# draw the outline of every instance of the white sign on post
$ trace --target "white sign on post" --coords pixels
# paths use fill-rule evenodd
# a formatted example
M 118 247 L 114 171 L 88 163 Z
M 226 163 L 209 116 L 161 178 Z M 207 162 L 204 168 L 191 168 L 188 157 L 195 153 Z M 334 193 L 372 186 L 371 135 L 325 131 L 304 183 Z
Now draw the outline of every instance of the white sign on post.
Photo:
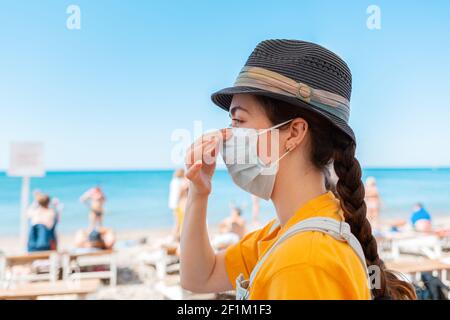
M 43 157 L 43 144 L 34 142 L 15 142 L 10 144 L 10 158 L 9 167 L 7 172 L 8 176 L 17 177 L 22 177 L 21 206 L 21 216 L 20 237 L 20 241 L 22 248 L 26 248 L 28 223 L 26 213 L 29 205 L 30 183 L 30 177 L 41 177 L 45 176 L 45 173 Z
M 21 177 L 43 177 L 45 174 L 43 159 L 43 143 L 27 142 L 15 142 L 10 144 L 10 161 L 8 171 L 8 176 Z

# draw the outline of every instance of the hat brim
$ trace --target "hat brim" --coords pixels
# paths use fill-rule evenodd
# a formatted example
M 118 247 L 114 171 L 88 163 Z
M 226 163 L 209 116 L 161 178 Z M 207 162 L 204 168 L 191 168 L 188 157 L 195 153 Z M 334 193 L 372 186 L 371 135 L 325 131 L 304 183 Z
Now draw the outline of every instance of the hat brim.
M 268 97 L 283 101 L 291 104 L 291 105 L 306 109 L 316 113 L 327 119 L 330 123 L 350 137 L 355 142 L 355 136 L 353 131 L 345 121 L 332 114 L 317 108 L 299 99 L 272 92 L 257 88 L 242 86 L 236 86 L 225 88 L 216 92 L 211 95 L 211 100 L 218 106 L 227 111 L 228 111 L 234 94 L 241 94 L 243 93 L 259 95 Z

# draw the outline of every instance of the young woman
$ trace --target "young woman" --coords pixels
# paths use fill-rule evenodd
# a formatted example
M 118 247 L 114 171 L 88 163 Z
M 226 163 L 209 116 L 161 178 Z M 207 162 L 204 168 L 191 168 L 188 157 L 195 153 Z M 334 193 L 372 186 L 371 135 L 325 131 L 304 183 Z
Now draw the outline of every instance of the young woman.
M 360 165 L 355 158 L 355 137 L 348 123 L 351 88 L 351 74 L 345 62 L 327 49 L 311 43 L 293 40 L 268 40 L 260 43 L 252 53 L 233 86 L 217 92 L 212 96 L 212 101 L 229 112 L 233 127 L 202 138 L 191 146 L 186 156 L 187 176 L 190 182 L 184 227 L 181 239 L 181 283 L 184 288 L 197 292 L 218 292 L 235 288 L 239 298 L 260 299 L 414 299 L 415 294 L 411 286 L 386 269 L 377 252 L 377 245 L 367 219 Z M 249 234 L 238 243 L 220 252 L 214 252 L 210 244 L 206 221 L 207 206 L 218 147 L 224 141 L 223 156 L 234 182 L 247 191 L 259 197 L 272 200 L 278 217 L 264 227 Z M 227 162 L 228 143 L 240 150 L 247 148 L 257 152 L 260 161 L 253 165 Z M 270 139 L 275 137 L 280 151 L 268 161 L 261 154 L 261 138 Z M 249 136 L 259 128 L 256 146 L 248 139 L 240 143 L 232 139 L 237 133 Z M 332 166 L 339 180 L 331 189 L 328 171 Z M 375 285 L 369 286 L 367 267 L 376 274 Z M 268 168 L 277 168 L 269 172 L 264 171 Z

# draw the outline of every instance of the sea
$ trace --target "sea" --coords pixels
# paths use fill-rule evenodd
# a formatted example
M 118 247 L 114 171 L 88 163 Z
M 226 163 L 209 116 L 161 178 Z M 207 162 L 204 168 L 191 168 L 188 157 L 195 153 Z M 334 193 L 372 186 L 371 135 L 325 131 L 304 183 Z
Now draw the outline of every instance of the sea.
M 79 201 L 79 197 L 88 189 L 98 184 L 102 187 L 107 197 L 105 216 L 105 225 L 118 230 L 127 230 L 161 228 L 170 228 L 173 222 L 172 212 L 168 207 L 169 185 L 173 174 L 173 170 L 149 170 L 147 171 L 57 171 L 47 172 L 44 178 L 31 178 L 31 190 L 39 190 L 59 199 L 64 207 L 58 227 L 59 232 L 68 233 L 87 226 L 88 220 L 88 208 Z M 363 170 L 363 179 L 371 175 L 376 178 L 382 201 L 382 216 L 388 218 L 408 218 L 415 202 L 422 202 L 433 216 L 450 216 L 450 168 L 368 168 Z M 215 224 L 228 215 L 231 205 L 239 205 L 243 211 L 244 218 L 251 219 L 251 200 L 250 195 L 234 185 L 226 170 L 217 170 L 213 179 L 213 188 L 208 207 L 208 223 Z M 21 178 L 7 176 L 5 172 L 0 172 L 0 236 L 19 235 Z M 261 220 L 267 221 L 276 215 L 271 202 L 261 200 Z

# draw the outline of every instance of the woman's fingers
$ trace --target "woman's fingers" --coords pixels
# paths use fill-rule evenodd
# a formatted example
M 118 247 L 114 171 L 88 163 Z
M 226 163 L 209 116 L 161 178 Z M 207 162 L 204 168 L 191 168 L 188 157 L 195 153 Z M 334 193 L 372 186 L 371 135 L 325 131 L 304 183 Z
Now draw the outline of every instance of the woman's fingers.
M 192 179 L 199 173 L 202 168 L 202 165 L 207 165 L 206 170 L 210 167 L 214 167 L 216 160 L 218 154 L 219 148 L 223 142 L 229 139 L 232 135 L 231 129 L 223 129 L 221 130 L 215 131 L 204 135 L 198 139 L 188 148 L 185 159 L 186 167 L 188 171 L 186 175 L 187 177 Z
M 201 160 L 203 150 L 207 144 L 211 143 L 210 142 L 206 140 L 202 141 L 198 141 L 191 145 L 187 151 L 186 156 L 185 162 L 188 167 L 196 162 L 196 161 Z
M 195 162 L 200 159 L 204 160 L 206 164 L 213 164 L 216 159 L 218 149 L 223 138 L 221 132 L 218 131 L 211 134 L 205 135 L 200 138 L 194 143 L 190 147 L 187 152 L 185 161 L 187 166 L 191 165 Z
M 205 147 L 202 158 L 206 165 L 211 165 L 215 163 L 218 152 L 219 143 L 219 139 L 215 136 Z
M 220 145 L 231 136 L 231 130 L 225 129 L 206 134 L 195 141 L 187 150 L 185 159 L 186 165 L 186 178 L 192 182 L 192 188 L 198 191 L 207 193 L 210 192 L 211 185 L 211 181 L 210 181 L 215 169 L 216 160 Z
M 202 161 L 200 160 L 198 160 L 194 163 L 193 163 L 187 171 L 185 175 L 187 179 L 193 181 L 197 178 L 202 167 Z
M 223 128 L 225 129 L 221 129 L 220 132 L 221 138 L 224 140 L 222 141 L 227 141 L 232 135 L 232 129 L 230 128 Z
M 189 180 L 193 180 L 197 176 L 201 169 L 203 164 L 209 165 L 214 164 L 217 153 L 215 151 L 217 147 L 217 143 L 215 139 L 209 141 L 205 141 L 198 145 L 192 148 L 188 152 L 186 162 L 187 171 L 186 176 Z

